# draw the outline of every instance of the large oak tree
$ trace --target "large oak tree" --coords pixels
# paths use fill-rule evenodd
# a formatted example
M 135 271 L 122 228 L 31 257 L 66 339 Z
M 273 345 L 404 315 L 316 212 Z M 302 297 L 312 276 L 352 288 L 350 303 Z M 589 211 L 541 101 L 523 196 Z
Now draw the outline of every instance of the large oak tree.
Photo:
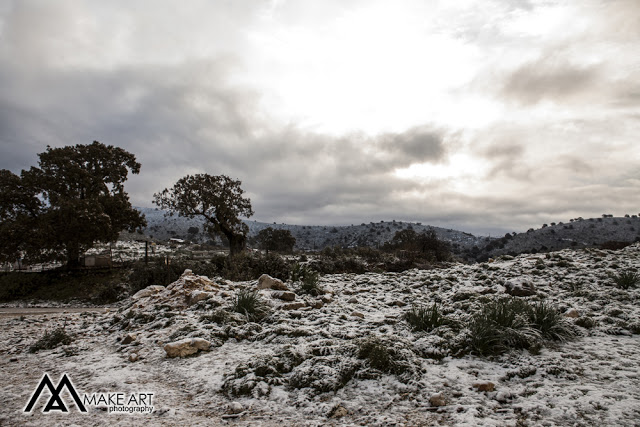
M 46 151 L 39 154 L 39 164 L 18 176 L 6 170 L 0 171 L 0 248 L 0 257 L 4 260 L 14 260 L 20 255 L 31 261 L 65 260 L 69 268 L 77 267 L 82 253 L 98 242 L 109 242 L 117 240 L 119 232 L 125 229 L 132 231 L 147 224 L 143 216 L 131 206 L 124 185 L 129 173 L 138 174 L 141 166 L 136 160 L 134 155 L 120 148 L 95 141 L 91 144 L 70 146 L 58 148 L 47 147 Z
M 205 230 L 211 235 L 217 235 L 225 237 L 229 242 L 231 257 L 245 249 L 248 230 L 248 226 L 239 218 L 242 216 L 247 218 L 253 215 L 250 200 L 242 196 L 244 192 L 240 187 L 241 182 L 224 175 L 214 176 L 207 174 L 186 175 L 177 181 L 171 189 L 166 188 L 162 191 L 154 194 L 154 203 L 171 214 L 176 214 L 190 218 L 200 216 L 206 219 Z

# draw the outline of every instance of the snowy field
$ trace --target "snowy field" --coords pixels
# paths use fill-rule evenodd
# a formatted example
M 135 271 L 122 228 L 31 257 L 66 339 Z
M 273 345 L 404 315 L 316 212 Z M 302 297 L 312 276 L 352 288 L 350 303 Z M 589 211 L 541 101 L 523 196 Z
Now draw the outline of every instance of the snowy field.
M 62 313 L 21 318 L 0 316 L 0 372 L 5 384 L 0 395 L 3 406 L 0 425 L 253 425 L 257 426 L 310 425 L 631 426 L 640 424 L 640 311 L 638 286 L 622 290 L 610 277 L 626 271 L 639 271 L 640 245 L 634 245 L 619 251 L 584 250 L 522 256 L 474 265 L 453 264 L 444 270 L 411 270 L 403 273 L 326 275 L 319 280 L 324 292 L 320 297 L 293 295 L 293 301 L 282 300 L 284 293 L 262 288 L 259 295 L 270 308 L 267 317 L 257 324 L 229 310 L 239 290 L 256 288 L 256 282 L 232 282 L 187 274 L 169 287 L 147 288 L 107 313 Z M 534 284 L 534 295 L 519 298 L 533 302 L 544 301 L 557 307 L 576 336 L 566 341 L 545 342 L 541 348 L 510 350 L 500 355 L 481 357 L 465 350 L 469 331 L 443 325 L 429 332 L 414 331 L 403 317 L 412 305 L 429 306 L 436 302 L 446 317 L 464 326 L 483 303 L 503 297 L 510 283 Z M 66 390 L 60 395 L 69 406 L 70 413 L 41 412 L 50 395 L 46 390 L 31 413 L 22 412 L 45 372 L 55 383 L 66 372 L 81 395 L 102 392 L 153 393 L 153 414 L 111 414 L 106 407 L 92 407 L 80 414 Z M 46 332 L 61 326 L 75 339 L 70 344 L 30 354 L 29 347 Z M 390 369 L 378 368 L 361 350 L 373 341 L 388 350 Z M 166 343 L 205 343 L 200 351 L 188 357 L 167 357 Z

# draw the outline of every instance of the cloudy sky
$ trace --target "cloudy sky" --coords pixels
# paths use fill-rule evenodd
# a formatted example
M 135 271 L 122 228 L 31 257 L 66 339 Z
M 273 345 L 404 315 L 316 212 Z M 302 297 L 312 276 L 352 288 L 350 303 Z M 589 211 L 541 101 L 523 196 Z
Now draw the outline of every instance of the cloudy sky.
M 135 154 L 143 166 L 140 174 L 129 179 L 126 187 L 135 206 L 151 206 L 152 194 L 193 173 L 225 174 L 241 180 L 256 213 L 252 219 L 301 224 L 346 224 L 395 219 L 416 221 L 483 234 L 517 231 L 571 218 L 640 212 L 640 1 L 632 0 L 529 1 L 525 0 L 442 1 L 310 0 L 130 1 L 0 0 L 0 167 L 16 172 L 34 165 L 45 147 L 101 142 L 119 146 Z

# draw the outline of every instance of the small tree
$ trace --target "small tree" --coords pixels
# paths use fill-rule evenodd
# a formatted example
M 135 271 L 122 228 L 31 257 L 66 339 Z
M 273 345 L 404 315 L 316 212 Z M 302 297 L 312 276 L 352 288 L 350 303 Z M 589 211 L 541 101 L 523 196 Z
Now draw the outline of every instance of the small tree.
M 200 216 L 206 219 L 205 231 L 211 235 L 219 235 L 224 237 L 229 241 L 230 257 L 245 249 L 248 226 L 241 220 L 239 216 L 250 217 L 253 213 L 249 199 L 242 197 L 243 192 L 240 180 L 234 180 L 225 175 L 213 176 L 206 174 L 186 175 L 177 181 L 171 189 L 166 188 L 162 191 L 154 194 L 154 203 L 163 209 L 168 210 L 170 215 L 176 214 L 190 218 Z
M 132 207 L 123 186 L 129 173 L 139 174 L 140 164 L 136 162 L 134 155 L 118 147 L 110 146 L 95 141 L 91 144 L 51 148 L 39 154 L 39 166 L 23 172 L 19 177 L 6 170 L 0 171 L 0 243 L 3 243 L 0 256 L 5 259 L 21 254 L 32 261 L 65 260 L 68 268 L 79 266 L 79 256 L 97 242 L 108 242 L 117 240 L 119 232 L 125 229 L 132 231 L 146 224 L 145 217 Z
M 294 238 L 289 230 L 274 229 L 271 227 L 268 228 L 261 230 L 258 234 L 256 239 L 259 247 L 268 253 L 270 250 L 278 252 L 289 253 L 293 252 L 293 248 L 297 240 Z

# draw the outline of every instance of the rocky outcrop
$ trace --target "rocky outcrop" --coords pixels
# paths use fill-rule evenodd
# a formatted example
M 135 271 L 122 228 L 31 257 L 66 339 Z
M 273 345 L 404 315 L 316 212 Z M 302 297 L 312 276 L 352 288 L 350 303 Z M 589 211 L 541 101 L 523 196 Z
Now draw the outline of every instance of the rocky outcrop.
M 506 282 L 504 286 L 505 286 L 505 291 L 508 295 L 519 297 L 532 296 L 536 294 L 536 290 L 534 285 L 530 282 L 525 281 L 520 279 L 514 279 Z
M 192 355 L 202 350 L 205 351 L 210 349 L 211 343 L 205 339 L 199 338 L 188 338 L 167 344 L 163 347 L 169 358 L 178 357 L 184 357 Z
M 289 291 L 289 288 L 280 280 L 272 277 L 266 274 L 264 274 L 259 277 L 257 285 L 257 290 L 265 289 L 269 289 L 285 291 Z

